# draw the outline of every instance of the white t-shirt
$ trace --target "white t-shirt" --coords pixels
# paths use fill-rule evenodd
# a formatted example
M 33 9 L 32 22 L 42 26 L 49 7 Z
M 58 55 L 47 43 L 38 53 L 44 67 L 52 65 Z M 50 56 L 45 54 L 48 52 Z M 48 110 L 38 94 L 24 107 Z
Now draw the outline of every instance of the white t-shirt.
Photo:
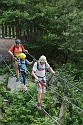
M 38 77 L 40 78 L 43 77 L 41 78 L 45 77 L 45 70 L 49 68 L 50 68 L 50 66 L 46 61 L 46 65 L 45 62 L 42 66 L 40 63 L 40 62 L 36 62 L 35 62 L 33 66 L 33 70 Z M 38 63 L 38 67 L 37 64 L 37 63 Z M 37 68 L 38 68 L 38 69 L 37 70 Z

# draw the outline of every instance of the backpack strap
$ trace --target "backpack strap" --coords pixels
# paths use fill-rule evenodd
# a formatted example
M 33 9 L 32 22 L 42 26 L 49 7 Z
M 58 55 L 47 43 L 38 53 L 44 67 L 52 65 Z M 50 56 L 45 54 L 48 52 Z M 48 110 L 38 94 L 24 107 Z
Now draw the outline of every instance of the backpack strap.
M 23 45 L 21 43 L 22 53 L 23 51 Z
M 37 68 L 39 71 L 39 63 L 37 61 Z
M 15 46 L 14 44 L 13 53 L 14 55 Z
M 37 68 L 39 71 L 39 62 L 37 62 Z M 45 64 L 45 71 L 47 68 L 46 69 L 47 65 L 46 67 L 46 61 Z
M 45 63 L 45 71 L 47 69 L 46 62 Z
M 15 46 L 17 45 L 14 45 L 13 52 L 14 55 Z M 21 45 L 22 51 L 23 53 L 23 45 Z
M 37 69 L 40 70 L 39 66 L 39 62 L 37 62 Z M 42 77 L 37 75 L 38 78 L 42 78 L 42 80 L 45 76 Z M 45 64 L 45 70 L 44 68 L 45 72 L 47 68 L 46 67 L 46 61 Z
M 25 64 L 26 66 L 26 61 L 24 59 L 24 61 L 20 59 L 18 61 L 18 65 L 19 69 L 25 70 L 22 68 L 21 69 L 22 64 Z
M 24 60 L 20 59 L 20 64 L 25 64 L 26 66 L 26 60 Z

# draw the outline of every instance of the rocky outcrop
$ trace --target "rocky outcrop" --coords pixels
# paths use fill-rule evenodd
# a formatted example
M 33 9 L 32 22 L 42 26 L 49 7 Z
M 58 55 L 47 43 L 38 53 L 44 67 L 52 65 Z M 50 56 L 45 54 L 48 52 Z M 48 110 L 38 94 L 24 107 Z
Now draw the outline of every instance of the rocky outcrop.
M 3 57 L 5 61 L 7 61 L 11 59 L 11 57 L 9 53 L 8 52 L 9 48 L 13 45 L 15 44 L 15 39 L 7 38 L 0 38 L 0 58 L 0 62 L 2 62 L 2 58 L 1 57 Z
M 17 92 L 15 91 L 20 91 L 21 90 L 23 86 L 22 82 L 18 81 L 20 82 L 16 82 L 16 77 L 12 76 L 10 78 L 9 76 L 8 85 L 7 83 L 7 88 L 9 88 L 12 93 Z

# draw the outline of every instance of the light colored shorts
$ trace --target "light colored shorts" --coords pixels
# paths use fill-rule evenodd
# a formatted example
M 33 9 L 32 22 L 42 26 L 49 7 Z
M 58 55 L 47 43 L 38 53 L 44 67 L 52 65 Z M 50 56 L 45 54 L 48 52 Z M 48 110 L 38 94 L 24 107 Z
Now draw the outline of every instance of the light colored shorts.
M 46 91 L 46 86 L 41 87 L 40 88 L 41 84 L 39 86 L 37 82 L 37 84 L 37 89 L 38 93 L 45 93 Z M 45 86 L 46 84 L 46 77 L 44 77 L 43 79 L 44 81 Z M 39 81 L 42 81 L 42 78 L 39 78 Z
M 38 93 L 45 93 L 46 91 L 46 87 L 45 86 L 43 87 L 39 87 L 37 83 L 37 89 Z M 46 84 L 45 82 L 44 84 Z

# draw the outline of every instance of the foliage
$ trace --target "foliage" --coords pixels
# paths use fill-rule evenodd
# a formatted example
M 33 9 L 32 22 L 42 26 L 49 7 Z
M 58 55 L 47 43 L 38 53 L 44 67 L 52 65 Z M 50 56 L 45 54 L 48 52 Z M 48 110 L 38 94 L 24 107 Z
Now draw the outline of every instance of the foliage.
M 53 65 L 52 66 L 59 71 L 60 75 L 63 79 L 59 77 L 55 79 L 55 77 L 53 77 L 52 82 L 51 80 L 53 89 L 48 90 L 44 98 L 43 102 L 45 106 L 45 110 L 52 116 L 56 118 L 58 116 L 63 98 L 67 98 L 73 103 L 71 104 L 71 103 L 66 102 L 67 111 L 61 121 L 61 125 L 83 125 L 82 120 L 83 110 L 81 111 L 80 112 L 78 108 L 83 109 L 83 105 L 82 101 L 83 95 L 79 90 L 83 90 L 83 58 L 82 60 L 83 54 L 83 1 L 81 0 L 52 0 L 50 3 L 50 0 L 44 0 L 46 1 L 38 0 L 11 0 L 13 1 L 7 0 L 1 0 L 0 3 L 0 23 L 11 25 L 19 26 L 24 31 L 26 31 L 26 35 L 28 36 L 32 34 L 31 38 L 32 39 L 25 42 L 26 47 L 31 53 L 33 55 L 38 59 L 40 55 L 44 54 L 45 55 L 46 55 L 48 62 Z M 39 125 L 37 124 L 46 125 L 50 125 L 50 118 L 42 111 L 38 111 L 36 107 L 35 108 L 35 103 L 28 94 L 29 93 L 24 94 L 21 92 L 19 92 L 12 94 L 8 91 L 4 85 L 6 81 L 2 81 L 4 82 L 0 82 L 0 90 L 1 94 L 0 101 L 1 107 L 3 110 L 3 115 L 4 119 L 2 120 L 2 124 L 14 125 L 18 124 L 19 125 L 23 124 L 24 125 L 30 124 L 33 125 Z M 31 84 L 30 88 L 31 88 L 30 94 L 36 99 L 36 92 L 34 84 Z M 0 74 L 8 73 L 9 72 L 8 67 L 5 67 L 1 66 L 0 70 Z M 4 106 L 2 105 L 2 101 L 4 98 L 9 100 L 9 106 Z M 37 32 L 41 34 L 35 39 L 33 35 Z M 72 104 L 76 104 L 73 106 Z M 33 43 L 31 42 L 34 41 Z
M 68 101 L 69 99 L 71 103 L 70 103 L 67 101 L 65 101 L 65 105 L 67 109 L 61 121 L 61 125 L 82 125 L 82 113 L 83 106 L 82 101 L 83 95 L 81 91 L 78 90 L 83 90 L 83 80 L 81 79 L 76 80 L 74 79 L 75 77 L 73 70 L 75 70 L 75 67 L 70 62 L 62 67 L 62 69 L 57 68 L 56 74 L 56 78 L 54 75 L 52 78 L 50 82 L 51 86 L 51 88 L 47 89 L 47 91 L 45 95 L 43 100 L 44 108 L 52 117 L 56 119 L 58 116 L 60 109 L 63 98 L 64 99 L 68 98 Z M 28 84 L 27 82 L 28 92 L 24 93 L 23 91 L 12 93 L 8 90 L 7 90 L 5 85 L 4 87 L 5 82 L 8 82 L 6 81 L 2 81 L 4 82 L 0 82 L 0 91 L 1 95 L 0 96 L 0 100 L 1 108 L 3 112 L 3 118 L 0 122 L 4 125 L 9 125 L 7 124 L 14 125 L 16 124 L 21 125 L 21 124 L 25 125 L 29 124 L 30 125 L 39 125 L 37 124 L 46 125 L 50 125 L 53 120 L 42 110 L 38 110 L 36 106 L 37 96 L 36 98 L 37 94 L 35 83 L 31 82 L 31 80 Z M 2 103 L 4 99 L 8 100 L 9 104 L 7 106 L 2 104 Z M 59 71 L 59 77 L 58 74 L 57 74 Z M 50 77 L 50 74 L 49 75 Z
M 83 3 L 82 0 L 80 2 L 77 0 L 68 0 L 64 1 L 60 0 L 59 1 L 55 0 L 51 0 L 53 1 L 51 2 L 47 0 L 43 1 L 35 0 L 23 0 L 25 1 L 19 0 L 11 0 L 13 1 L 6 0 L 2 1 L 2 0 L 0 2 L 0 21 L 5 24 L 19 26 L 22 30 L 23 33 L 24 31 L 28 38 L 31 32 L 32 36 L 31 34 L 31 39 L 32 40 L 28 39 L 29 42 L 29 40 L 35 42 L 30 46 L 30 50 L 31 50 L 31 46 L 33 45 L 33 55 L 35 50 L 35 56 L 37 56 L 37 59 L 41 54 L 45 53 L 45 54 L 49 60 L 49 56 L 53 61 L 53 59 L 60 63 L 65 63 L 71 60 L 76 63 L 77 66 L 80 62 L 81 63 L 83 54 L 83 29 L 83 11 L 81 8 L 83 7 Z M 34 35 L 36 32 L 40 32 L 40 35 L 34 37 Z M 27 46 L 27 42 L 26 40 L 26 44 Z M 40 53 L 38 53 L 39 51 L 40 49 Z M 28 48 L 29 50 L 29 45 Z M 50 54 L 53 53 L 55 54 Z M 40 45 L 39 43 L 40 41 Z M 37 52 L 36 50 L 37 48 Z
M 24 124 L 24 125 L 31 124 L 37 124 L 41 123 L 41 125 L 47 124 L 50 125 L 50 123 L 48 123 L 49 119 L 49 117 L 45 117 L 47 116 L 41 111 L 37 111 L 37 108 L 35 106 L 35 101 L 34 103 L 30 96 L 28 96 L 28 93 L 24 93 L 23 95 L 23 92 L 19 92 L 18 94 L 18 92 L 13 94 L 9 93 L 8 93 L 5 95 L 3 96 L 9 100 L 9 104 L 8 108 L 7 106 L 4 106 L 3 111 L 4 111 L 3 114 L 4 119 L 3 119 L 2 123 L 7 124 L 19 124 L 17 125 Z M 36 98 L 36 95 L 38 93 L 35 93 L 34 92 L 35 92 L 34 88 L 34 84 L 31 89 L 32 89 L 31 92 L 28 92 L 31 94 L 34 93 L 35 97 L 33 98 Z

